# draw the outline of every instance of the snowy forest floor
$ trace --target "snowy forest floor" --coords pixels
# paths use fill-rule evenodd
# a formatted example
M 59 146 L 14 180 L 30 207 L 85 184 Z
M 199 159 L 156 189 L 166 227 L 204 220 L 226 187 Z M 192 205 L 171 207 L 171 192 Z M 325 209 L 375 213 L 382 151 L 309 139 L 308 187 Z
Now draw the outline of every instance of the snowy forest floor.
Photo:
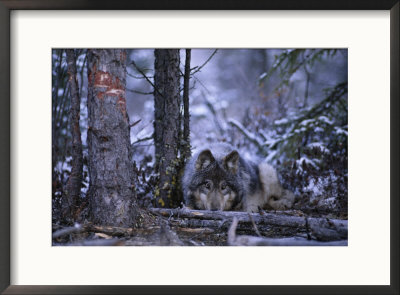
M 312 216 L 299 210 L 279 211 L 261 211 L 257 213 L 253 213 L 230 211 L 218 211 L 190 210 L 186 208 L 171 209 L 149 208 L 140 212 L 140 224 L 131 228 L 127 228 L 95 225 L 90 223 L 80 224 L 70 227 L 53 224 L 53 246 L 192 246 L 224 246 L 228 245 L 239 246 L 346 246 L 347 242 L 348 227 L 346 219 L 337 219 L 320 215 L 320 217 Z

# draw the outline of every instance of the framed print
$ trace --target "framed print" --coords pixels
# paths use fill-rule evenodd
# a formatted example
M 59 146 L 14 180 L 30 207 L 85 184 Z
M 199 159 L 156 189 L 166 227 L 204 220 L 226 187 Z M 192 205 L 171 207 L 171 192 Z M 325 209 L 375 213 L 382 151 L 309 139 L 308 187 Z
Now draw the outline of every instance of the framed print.
M 318 3 L 311 1 L 289 2 L 195 2 L 187 5 L 173 1 L 166 4 L 157 1 L 127 4 L 121 1 L 80 2 L 76 1 L 51 3 L 40 1 L 1 1 L 1 48 L 2 158 L 1 235 L 1 266 L 0 289 L 5 294 L 44 294 L 202 293 L 355 293 L 398 294 L 398 201 L 399 15 L 399 1 L 387 1 Z

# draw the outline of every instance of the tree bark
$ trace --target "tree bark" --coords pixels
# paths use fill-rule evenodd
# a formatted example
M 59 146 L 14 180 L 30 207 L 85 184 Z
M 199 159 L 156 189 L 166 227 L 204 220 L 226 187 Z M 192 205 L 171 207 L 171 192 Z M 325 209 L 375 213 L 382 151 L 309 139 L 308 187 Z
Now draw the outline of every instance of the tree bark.
M 63 212 L 74 219 L 71 215 L 75 213 L 75 209 L 79 204 L 81 191 L 83 163 L 82 146 L 80 127 L 79 123 L 80 119 L 80 101 L 78 81 L 77 82 L 76 59 L 74 49 L 67 49 L 66 54 L 67 58 L 70 93 L 71 98 L 69 119 L 72 143 L 71 157 L 72 155 L 71 173 L 68 179 L 66 187 L 66 193 L 68 208 Z
M 190 76 L 191 49 L 186 49 L 185 69 L 184 76 L 183 102 L 184 110 L 183 134 L 182 153 L 181 151 L 182 157 L 182 161 L 184 165 L 187 159 L 191 156 L 190 135 L 190 129 L 189 98 Z
M 56 74 L 53 81 L 52 102 L 52 160 L 53 182 L 55 181 L 54 176 L 55 176 L 54 169 L 55 166 L 57 161 L 56 136 L 56 121 L 57 107 L 59 103 L 58 95 L 59 81 L 61 75 L 61 71 L 62 57 L 63 50 L 61 49 L 58 54 L 58 59 L 59 63 L 55 71 Z M 57 49 L 53 49 L 53 54 L 57 53 Z
M 178 154 L 180 139 L 180 128 L 181 124 L 180 119 L 180 71 L 179 69 L 180 57 L 178 49 L 156 49 L 154 53 L 155 55 L 155 71 L 154 84 L 156 89 L 154 93 L 155 105 L 154 137 L 155 149 L 155 168 L 157 173 L 159 173 L 159 184 L 155 194 L 159 206 L 164 207 L 176 206 L 182 200 L 177 189 L 177 171 L 179 164 Z
M 125 69 L 126 57 L 126 50 L 94 50 L 88 50 L 88 150 L 89 156 L 88 163 L 90 183 L 88 195 L 90 203 L 90 217 L 94 223 L 103 225 L 120 226 L 131 226 L 135 219 L 137 212 L 134 187 L 134 172 L 131 154 L 129 126 L 129 120 L 126 108 L 126 73 Z

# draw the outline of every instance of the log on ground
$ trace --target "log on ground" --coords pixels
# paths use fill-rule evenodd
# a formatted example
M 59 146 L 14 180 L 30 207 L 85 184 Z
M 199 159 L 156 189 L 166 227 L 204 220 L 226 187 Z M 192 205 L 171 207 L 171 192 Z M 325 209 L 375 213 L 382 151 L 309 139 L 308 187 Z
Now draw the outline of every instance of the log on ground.
M 253 230 L 253 221 L 259 231 L 285 232 L 285 229 L 289 229 L 292 236 L 296 231 L 299 235 L 306 233 L 310 238 L 321 241 L 328 241 L 343 240 L 347 239 L 348 231 L 348 224 L 347 220 L 310 217 L 288 215 L 284 212 L 278 213 L 253 213 L 233 211 L 220 211 L 192 210 L 187 208 L 177 209 L 151 208 L 150 212 L 169 218 L 170 222 L 178 222 L 180 226 L 193 227 L 203 227 L 221 229 L 221 227 L 228 228 L 234 218 L 238 219 L 239 223 L 237 227 L 238 231 L 244 231 Z

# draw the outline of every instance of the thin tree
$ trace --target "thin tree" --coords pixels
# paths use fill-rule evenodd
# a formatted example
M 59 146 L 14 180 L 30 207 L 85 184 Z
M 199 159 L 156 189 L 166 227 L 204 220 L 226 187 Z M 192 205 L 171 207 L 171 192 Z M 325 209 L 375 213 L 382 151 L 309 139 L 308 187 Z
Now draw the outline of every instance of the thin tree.
M 65 181 L 64 180 L 64 172 L 56 170 L 56 165 L 59 163 L 64 163 L 67 155 L 67 150 L 70 150 L 72 141 L 69 123 L 70 107 L 71 99 L 70 92 L 70 83 L 68 83 L 68 65 L 66 61 L 66 54 L 64 49 L 53 50 L 53 53 L 59 56 L 55 59 L 53 68 L 54 72 L 53 77 L 52 104 L 52 157 L 53 179 L 53 197 L 56 197 L 55 193 Z M 66 187 L 61 190 L 65 191 Z
M 183 128 L 183 139 L 181 147 L 181 151 L 182 163 L 185 163 L 187 159 L 191 156 L 190 133 L 190 125 L 189 102 L 189 97 L 190 79 L 191 71 L 190 67 L 191 57 L 191 49 L 186 49 L 185 66 L 184 77 L 183 100 L 184 117 Z
M 68 80 L 71 100 L 70 104 L 69 117 L 70 129 L 72 142 L 71 149 L 72 162 L 71 163 L 71 174 L 70 174 L 66 185 L 66 189 L 67 207 L 64 208 L 64 215 L 70 215 L 74 213 L 76 208 L 79 204 L 82 180 L 83 160 L 81 135 L 79 122 L 80 114 L 80 99 L 78 81 L 77 82 L 76 59 L 74 49 L 67 49 L 66 53 L 68 69 Z
M 126 107 L 126 50 L 101 50 L 93 49 L 88 51 L 88 163 L 90 183 L 88 193 L 90 205 L 90 216 L 93 222 L 98 224 L 120 226 L 132 226 L 138 210 L 135 201 L 134 178 L 130 141 L 129 120 Z
M 61 75 L 61 71 L 62 59 L 63 50 L 59 50 L 57 59 L 55 58 L 53 62 L 53 67 L 55 74 L 55 76 L 53 73 L 53 78 L 52 101 L 52 165 L 53 171 L 56 164 L 57 155 L 56 142 L 56 120 L 57 108 L 59 108 L 58 89 L 59 91 L 59 80 Z M 57 55 L 57 50 L 53 48 L 53 55 Z M 56 68 L 55 64 L 56 60 L 58 61 L 58 64 Z M 54 181 L 54 173 L 55 175 L 54 170 L 53 173 L 53 183 Z
M 180 108 L 181 104 L 180 89 L 180 56 L 179 49 L 157 49 L 154 51 L 155 57 L 154 95 L 155 103 L 154 139 L 155 147 L 155 168 L 159 175 L 159 184 L 155 193 L 157 200 L 159 206 L 164 207 L 174 206 L 179 204 L 180 198 L 177 192 L 177 179 L 180 160 L 178 157 L 181 131 L 181 117 Z

